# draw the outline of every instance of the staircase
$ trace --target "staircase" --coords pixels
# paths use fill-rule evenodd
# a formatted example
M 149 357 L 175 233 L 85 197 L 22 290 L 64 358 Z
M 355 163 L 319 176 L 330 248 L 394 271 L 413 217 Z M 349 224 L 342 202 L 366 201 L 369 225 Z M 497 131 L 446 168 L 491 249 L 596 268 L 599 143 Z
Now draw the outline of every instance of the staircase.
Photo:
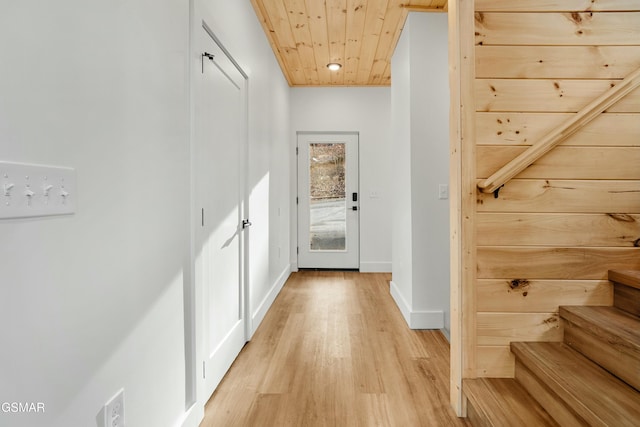
M 464 379 L 463 388 L 468 400 L 468 419 L 476 427 L 503 426 L 607 426 L 616 427 L 640 425 L 640 270 L 611 270 L 608 276 L 614 287 L 614 307 L 564 306 L 558 310 L 564 326 L 564 338 L 562 343 L 538 342 L 511 342 L 511 350 L 516 359 L 515 379 Z

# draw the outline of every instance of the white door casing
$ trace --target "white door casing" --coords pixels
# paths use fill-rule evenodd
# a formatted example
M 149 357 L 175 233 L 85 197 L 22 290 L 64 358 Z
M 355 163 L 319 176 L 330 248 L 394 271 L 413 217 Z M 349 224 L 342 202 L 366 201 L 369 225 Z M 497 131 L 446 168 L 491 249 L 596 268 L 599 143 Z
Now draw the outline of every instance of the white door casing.
M 298 132 L 297 139 L 298 167 L 298 268 L 359 269 L 359 210 L 358 133 L 332 133 Z

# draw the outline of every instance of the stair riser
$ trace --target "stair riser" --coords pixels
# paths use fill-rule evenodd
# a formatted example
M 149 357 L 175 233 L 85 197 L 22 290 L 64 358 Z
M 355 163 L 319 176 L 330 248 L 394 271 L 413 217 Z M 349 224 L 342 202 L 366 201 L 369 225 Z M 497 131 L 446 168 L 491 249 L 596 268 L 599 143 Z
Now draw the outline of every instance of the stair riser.
M 558 424 L 564 427 L 583 427 L 585 424 L 584 420 L 577 415 L 567 406 L 563 402 L 561 398 L 535 375 L 523 364 L 516 357 L 515 370 L 515 378 L 537 401 L 551 416 Z
M 542 427 L 560 427 L 540 405 L 528 394 L 526 390 L 513 379 L 491 379 L 480 378 L 476 379 L 464 379 L 463 388 L 467 400 L 467 416 L 474 427 L 527 427 L 531 426 Z
M 540 403 L 552 416 L 562 415 L 567 416 L 572 412 L 584 421 L 583 425 L 598 427 L 610 427 L 637 426 L 640 419 L 640 393 L 600 366 L 564 343 L 538 342 L 525 343 L 511 342 L 511 349 L 516 357 L 516 378 Z M 560 425 L 571 425 L 566 421 L 557 419 Z M 529 370 L 531 375 L 526 376 L 527 372 L 523 368 Z
M 479 415 L 471 402 L 468 402 L 467 411 L 467 417 L 472 426 L 477 427 L 493 427 L 486 422 L 484 418 Z
M 614 306 L 636 316 L 640 316 L 640 289 L 629 287 L 618 283 L 614 283 Z
M 584 355 L 633 387 L 640 391 L 640 377 L 637 373 L 640 372 L 640 360 L 637 355 L 629 351 L 619 343 L 605 341 L 591 334 L 586 330 L 564 319 L 564 342 L 571 347 Z

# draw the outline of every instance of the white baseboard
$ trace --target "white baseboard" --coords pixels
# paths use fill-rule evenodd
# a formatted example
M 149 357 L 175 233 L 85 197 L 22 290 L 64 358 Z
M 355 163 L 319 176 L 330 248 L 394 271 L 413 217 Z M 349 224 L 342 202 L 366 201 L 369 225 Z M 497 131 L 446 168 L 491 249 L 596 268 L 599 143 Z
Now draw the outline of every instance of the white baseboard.
M 252 337 L 264 318 L 266 314 L 284 285 L 291 272 L 290 266 L 286 266 L 283 270 L 281 274 L 275 282 L 254 313 L 253 313 L 251 321 L 251 335 Z
M 404 298 L 397 285 L 392 280 L 390 283 L 390 292 L 408 325 L 412 329 L 444 329 L 444 312 L 440 310 L 426 311 L 412 311 L 409 305 Z
M 398 287 L 394 281 L 390 281 L 390 291 L 391 295 L 395 302 L 408 325 L 410 326 L 410 308 L 408 304 L 402 295 Z
M 363 273 L 388 273 L 392 272 L 392 262 L 360 262 L 360 266 L 359 270 Z
M 204 418 L 204 404 L 195 403 L 191 408 L 189 408 L 180 421 L 179 420 L 175 427 L 198 427 L 201 423 Z
M 411 320 L 410 325 L 411 329 L 436 329 L 440 330 L 444 328 L 444 312 L 441 310 L 430 310 L 428 311 L 413 311 L 411 314 Z

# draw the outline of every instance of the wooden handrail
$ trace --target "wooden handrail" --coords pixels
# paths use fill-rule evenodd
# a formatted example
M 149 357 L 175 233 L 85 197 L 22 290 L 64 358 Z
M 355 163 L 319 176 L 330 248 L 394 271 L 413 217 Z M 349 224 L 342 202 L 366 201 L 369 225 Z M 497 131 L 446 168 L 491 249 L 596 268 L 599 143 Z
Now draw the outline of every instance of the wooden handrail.
M 640 85 L 640 68 L 625 77 L 620 83 L 612 87 L 578 112 L 571 118 L 557 127 L 486 179 L 478 183 L 478 188 L 484 193 L 493 193 L 518 174 L 535 162 L 560 143 L 590 122 Z

